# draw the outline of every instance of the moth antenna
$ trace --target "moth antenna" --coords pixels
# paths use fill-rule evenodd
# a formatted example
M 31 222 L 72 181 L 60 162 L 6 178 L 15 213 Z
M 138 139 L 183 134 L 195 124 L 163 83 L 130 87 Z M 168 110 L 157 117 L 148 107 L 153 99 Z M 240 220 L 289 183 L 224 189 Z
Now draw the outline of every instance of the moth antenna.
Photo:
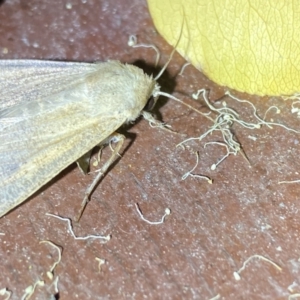
M 156 76 L 154 79 L 156 82 L 159 79 L 168 66 L 172 59 L 174 54 L 181 39 L 183 31 L 183 29 L 185 21 L 185 14 L 184 16 L 181 27 L 179 37 L 174 47 L 168 60 L 160 71 Z
M 212 121 L 214 120 L 206 114 L 202 112 L 190 105 L 179 99 L 172 95 L 171 94 L 160 91 L 158 91 L 152 96 L 157 97 L 162 96 L 176 101 L 178 102 L 199 114 L 202 115 Z

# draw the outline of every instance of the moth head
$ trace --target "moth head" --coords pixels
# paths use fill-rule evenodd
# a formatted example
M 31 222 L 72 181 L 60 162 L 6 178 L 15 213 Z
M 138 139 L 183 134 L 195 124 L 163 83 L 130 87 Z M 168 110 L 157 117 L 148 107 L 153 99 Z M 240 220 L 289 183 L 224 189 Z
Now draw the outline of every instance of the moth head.
M 147 102 L 146 106 L 145 106 L 144 110 L 149 111 L 151 111 L 154 107 L 155 106 L 157 101 L 159 97 L 160 87 L 158 83 L 155 83 L 154 87 L 152 91 L 152 93 L 150 97 Z

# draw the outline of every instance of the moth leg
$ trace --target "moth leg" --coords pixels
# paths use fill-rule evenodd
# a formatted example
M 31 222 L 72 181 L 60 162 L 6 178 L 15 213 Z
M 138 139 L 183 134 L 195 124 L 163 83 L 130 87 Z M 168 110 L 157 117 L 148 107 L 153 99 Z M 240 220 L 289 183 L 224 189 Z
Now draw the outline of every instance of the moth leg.
M 152 114 L 146 111 L 142 111 L 141 114 L 145 120 L 149 122 L 150 127 L 163 129 L 169 132 L 177 134 L 178 133 L 168 128 L 172 127 L 171 126 L 164 123 L 154 118 Z
M 83 174 L 87 174 L 88 172 L 89 167 L 90 163 L 90 159 L 92 151 L 93 150 L 90 150 L 76 161 L 78 167 L 81 171 Z
M 112 142 L 117 144 L 112 154 L 99 171 L 98 175 L 96 177 L 93 181 L 91 185 L 89 186 L 85 192 L 85 195 L 78 215 L 76 219 L 77 223 L 79 221 L 88 202 L 89 202 L 89 198 L 91 194 L 99 182 L 100 180 L 107 171 L 108 169 L 119 155 L 119 152 L 121 149 L 125 139 L 125 136 L 121 134 L 117 133 L 113 133 L 113 134 L 103 141 L 100 145 L 112 143 Z

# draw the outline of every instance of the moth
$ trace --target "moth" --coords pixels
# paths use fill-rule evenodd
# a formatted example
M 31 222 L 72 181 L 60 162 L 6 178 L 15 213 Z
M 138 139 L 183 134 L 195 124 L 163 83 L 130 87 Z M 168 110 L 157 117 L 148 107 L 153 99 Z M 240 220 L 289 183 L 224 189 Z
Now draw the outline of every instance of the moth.
M 79 218 L 94 188 L 117 156 L 125 137 L 119 134 L 114 134 L 116 130 L 125 123 L 133 121 L 142 114 L 146 118 L 151 119 L 151 115 L 143 111 L 149 99 L 156 101 L 159 95 L 166 95 L 161 92 L 155 78 L 149 76 L 141 69 L 135 66 L 114 61 L 95 63 L 85 63 L 31 60 L 0 60 L 0 217 L 20 204 L 64 169 L 75 161 L 84 169 L 84 158 L 87 153 L 96 146 L 111 142 L 118 142 L 111 157 L 103 166 L 91 185 L 85 193 Z M 166 64 L 159 76 L 166 67 Z

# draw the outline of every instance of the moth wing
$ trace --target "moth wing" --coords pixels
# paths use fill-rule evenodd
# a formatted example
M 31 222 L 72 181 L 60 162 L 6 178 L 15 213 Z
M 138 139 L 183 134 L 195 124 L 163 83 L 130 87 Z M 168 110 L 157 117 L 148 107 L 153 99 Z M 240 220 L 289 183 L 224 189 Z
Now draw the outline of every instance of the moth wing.
M 0 144 L 0 216 L 2 216 L 25 200 L 36 191 L 81 156 L 101 142 L 123 124 L 124 120 L 106 115 L 101 117 L 101 125 L 97 119 L 85 121 L 83 126 L 79 124 L 77 127 L 75 121 L 72 130 L 61 130 L 61 132 L 52 136 L 42 136 L 36 133 L 30 132 L 30 137 L 26 136 L 26 131 L 17 131 L 10 135 L 10 140 L 4 145 Z M 19 141 L 28 138 L 28 143 L 23 144 L 23 148 L 18 147 Z M 50 122 L 46 125 L 50 128 L 58 125 Z M 69 120 L 74 121 L 74 115 Z M 0 141 L 3 137 L 0 131 Z
M 74 87 L 83 80 L 84 77 L 95 72 L 99 69 L 99 64 L 93 63 L 84 63 L 36 60 L 0 60 L 0 110 L 23 103 L 32 101 L 38 98 L 44 98 L 69 88 Z
M 22 202 L 61 171 L 111 134 L 125 122 L 127 116 L 111 114 L 107 102 L 111 95 L 105 95 L 96 99 L 91 98 L 90 93 L 94 90 L 91 84 L 87 87 L 86 81 L 94 73 L 98 75 L 101 67 L 107 72 L 109 66 L 105 63 L 96 64 L 63 62 L 16 60 L 0 61 L 0 217 L 8 211 Z

